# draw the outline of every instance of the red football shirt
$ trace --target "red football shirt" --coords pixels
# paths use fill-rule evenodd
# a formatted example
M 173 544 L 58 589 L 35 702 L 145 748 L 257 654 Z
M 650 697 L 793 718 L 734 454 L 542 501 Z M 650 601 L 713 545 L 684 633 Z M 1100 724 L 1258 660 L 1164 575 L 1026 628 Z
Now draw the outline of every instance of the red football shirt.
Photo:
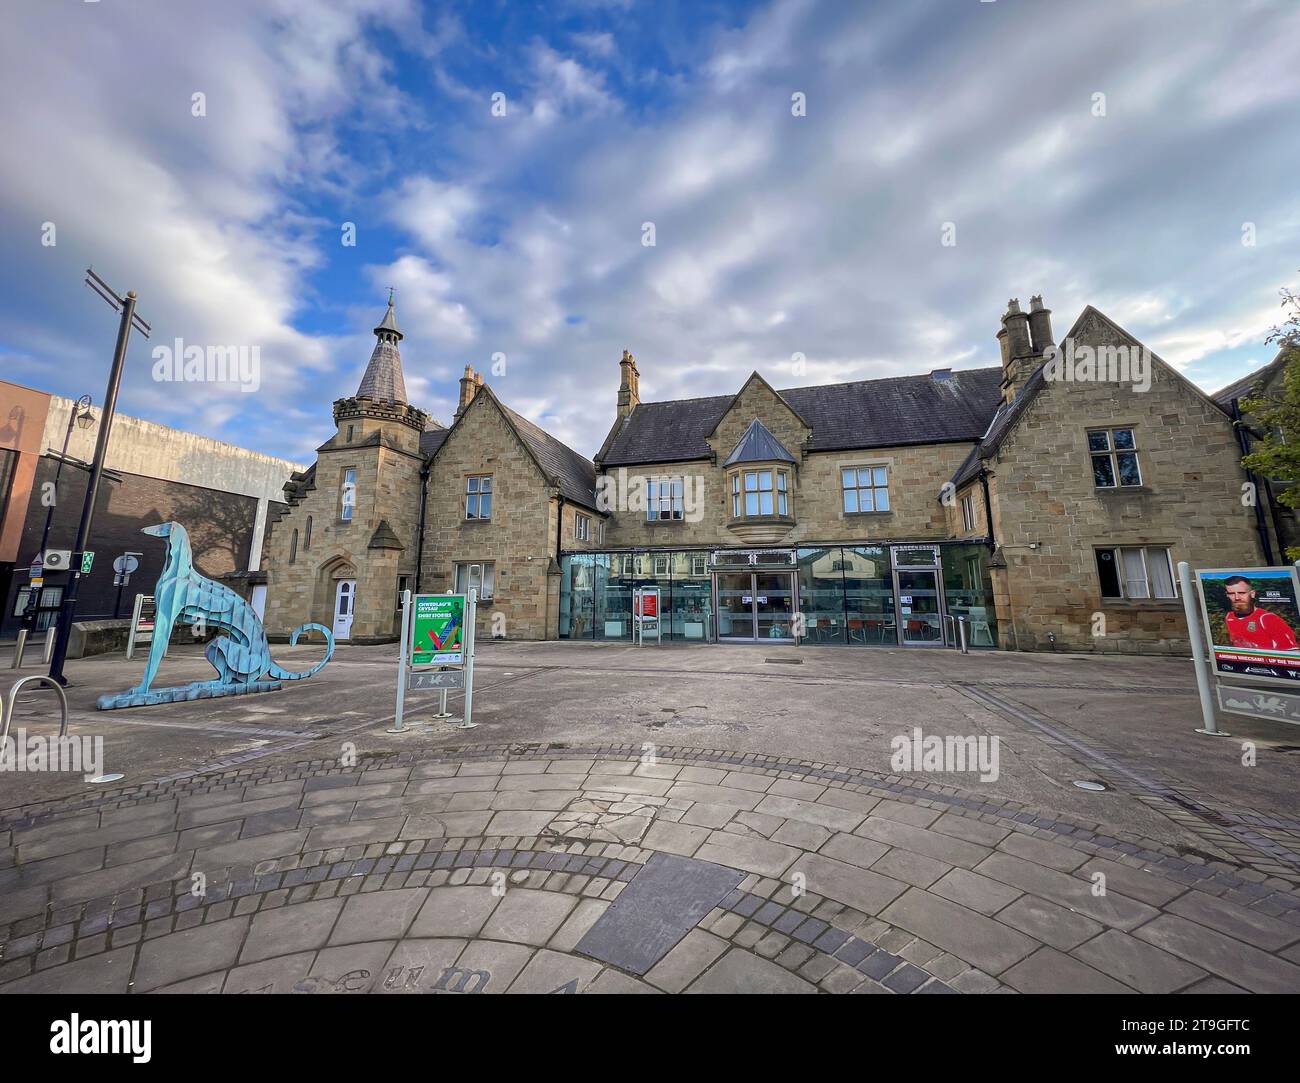
M 1232 612 L 1226 615 L 1225 622 L 1232 646 L 1273 650 L 1299 650 L 1300 646 L 1290 626 L 1277 614 L 1256 608 L 1249 614 L 1241 617 Z

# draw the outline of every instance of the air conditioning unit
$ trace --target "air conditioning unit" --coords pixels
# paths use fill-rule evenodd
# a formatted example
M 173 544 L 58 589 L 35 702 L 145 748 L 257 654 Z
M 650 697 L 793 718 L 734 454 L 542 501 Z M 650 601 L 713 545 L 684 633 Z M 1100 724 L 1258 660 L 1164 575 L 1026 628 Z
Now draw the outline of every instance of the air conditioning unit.
M 57 571 L 67 571 L 70 565 L 72 554 L 70 550 L 46 550 L 43 555 L 43 567 L 46 572 Z

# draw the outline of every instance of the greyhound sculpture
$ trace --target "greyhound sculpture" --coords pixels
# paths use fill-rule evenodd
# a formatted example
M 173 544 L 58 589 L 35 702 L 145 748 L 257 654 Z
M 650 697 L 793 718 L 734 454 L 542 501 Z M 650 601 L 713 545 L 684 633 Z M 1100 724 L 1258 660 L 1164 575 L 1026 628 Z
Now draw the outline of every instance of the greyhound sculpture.
M 155 625 L 142 683 L 121 693 L 100 696 L 96 706 L 102 710 L 278 690 L 282 681 L 302 680 L 321 670 L 331 660 L 335 647 L 332 633 L 320 624 L 306 623 L 292 631 L 289 643 L 296 644 L 302 634 L 310 630 L 322 632 L 326 641 L 326 657 L 303 672 L 282 669 L 271 657 L 263 625 L 246 600 L 227 587 L 204 577 L 195 570 L 187 531 L 176 521 L 143 528 L 143 533 L 167 539 L 167 558 L 155 588 Z M 210 642 L 204 654 L 220 676 L 215 680 L 167 688 L 152 688 L 174 626 L 178 623 L 213 628 L 225 633 Z

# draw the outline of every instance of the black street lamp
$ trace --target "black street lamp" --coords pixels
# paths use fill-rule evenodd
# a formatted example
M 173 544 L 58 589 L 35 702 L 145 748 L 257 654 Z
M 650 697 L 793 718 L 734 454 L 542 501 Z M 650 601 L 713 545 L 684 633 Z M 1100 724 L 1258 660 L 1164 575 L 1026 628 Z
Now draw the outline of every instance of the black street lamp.
M 98 490 L 102 475 L 130 334 L 134 326 L 147 338 L 150 329 L 148 324 L 135 314 L 136 294 L 130 290 L 124 298 L 119 296 L 92 269 L 88 269 L 86 283 L 122 315 L 103 405 L 103 414 L 80 521 L 71 559 L 70 578 L 62 602 L 50 665 L 49 676 L 61 686 L 68 684 L 63 669 L 69 644 L 82 571 L 83 556 L 88 539 Z
M 53 498 L 49 503 L 37 556 L 42 560 L 47 547 L 53 517 L 57 503 L 62 469 L 67 458 L 69 442 L 74 425 L 83 430 L 88 430 L 94 426 L 96 419 L 91 409 L 92 399 L 90 395 L 82 395 L 71 409 L 60 456 L 53 481 Z M 29 631 L 34 629 L 42 588 L 30 590 L 23 620 L 24 625 Z

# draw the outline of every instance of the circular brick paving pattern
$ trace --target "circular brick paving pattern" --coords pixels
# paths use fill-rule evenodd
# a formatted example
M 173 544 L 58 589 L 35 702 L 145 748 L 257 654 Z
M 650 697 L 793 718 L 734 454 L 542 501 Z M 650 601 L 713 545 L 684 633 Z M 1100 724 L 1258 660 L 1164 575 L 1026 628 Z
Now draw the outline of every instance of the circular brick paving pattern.
M 0 824 L 0 991 L 383 992 L 879 992 L 1300 990 L 1300 902 L 1292 885 L 977 795 L 832 765 L 700 749 L 660 748 L 649 762 L 631 745 L 598 749 L 480 748 L 363 761 L 354 768 L 319 762 L 176 780 L 7 812 Z

